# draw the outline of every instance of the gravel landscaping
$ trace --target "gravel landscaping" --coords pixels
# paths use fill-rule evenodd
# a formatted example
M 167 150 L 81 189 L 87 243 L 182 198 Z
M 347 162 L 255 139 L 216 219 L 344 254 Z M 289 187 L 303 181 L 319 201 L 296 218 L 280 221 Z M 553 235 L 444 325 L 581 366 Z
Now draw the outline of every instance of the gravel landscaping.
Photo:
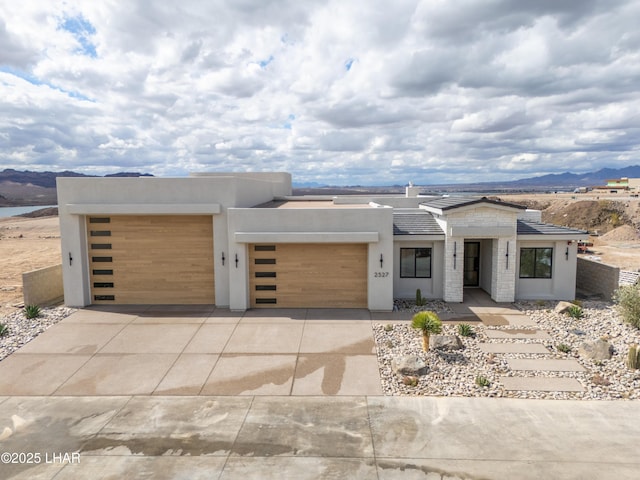
M 23 311 L 17 311 L 1 319 L 0 322 L 8 327 L 7 331 L 4 336 L 0 336 L 0 361 L 33 339 L 53 325 L 57 323 L 75 311 L 75 309 L 61 306 L 60 307 L 42 308 L 38 317 L 31 319 L 27 319 Z
M 537 327 L 485 326 L 477 321 L 473 323 L 474 337 L 461 337 L 464 349 L 455 351 L 436 351 L 422 352 L 421 333 L 411 328 L 410 322 L 390 324 L 373 324 L 383 390 L 386 395 L 416 395 L 530 398 L 603 400 L 640 398 L 640 370 L 631 370 L 625 366 L 629 345 L 640 342 L 640 331 L 622 321 L 612 304 L 603 302 L 583 302 L 583 318 L 577 319 L 552 311 L 557 302 L 519 302 L 516 307 L 536 322 Z M 582 392 L 509 391 L 500 383 L 500 377 L 535 376 L 574 378 L 586 389 Z M 573 359 L 585 368 L 585 372 L 517 371 L 509 368 L 508 360 L 517 358 L 536 359 Z M 484 342 L 494 343 L 540 343 L 549 349 L 550 354 L 486 353 L 480 350 L 479 344 Z M 399 376 L 392 371 L 392 359 L 411 355 L 420 356 L 428 367 L 425 375 L 413 377 Z M 488 339 L 486 332 L 491 329 L 500 330 L 512 328 L 527 330 L 538 328 L 550 334 L 551 339 Z M 613 356 L 608 360 L 596 361 L 586 358 L 577 352 L 584 341 L 593 341 L 603 338 L 613 346 Z M 441 313 L 446 311 L 446 305 L 436 301 L 421 308 Z M 457 326 L 444 322 L 442 335 L 457 335 Z M 488 380 L 489 386 L 478 386 L 475 380 L 480 377 Z M 567 353 L 557 350 L 562 343 L 570 349 Z

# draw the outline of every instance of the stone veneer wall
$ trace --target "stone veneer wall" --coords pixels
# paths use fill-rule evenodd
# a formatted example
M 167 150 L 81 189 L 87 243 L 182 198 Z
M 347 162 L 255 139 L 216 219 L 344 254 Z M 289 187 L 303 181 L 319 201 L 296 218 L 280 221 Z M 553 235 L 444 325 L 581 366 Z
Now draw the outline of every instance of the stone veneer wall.
M 63 289 L 62 264 L 52 266 L 28 272 L 22 274 L 24 305 L 35 305 L 44 306 L 54 304 L 62 301 L 64 294 Z
M 619 282 L 620 268 L 583 258 L 577 257 L 576 288 L 580 291 L 590 294 L 598 294 L 602 295 L 604 299 L 610 301 L 614 291 L 619 287 Z

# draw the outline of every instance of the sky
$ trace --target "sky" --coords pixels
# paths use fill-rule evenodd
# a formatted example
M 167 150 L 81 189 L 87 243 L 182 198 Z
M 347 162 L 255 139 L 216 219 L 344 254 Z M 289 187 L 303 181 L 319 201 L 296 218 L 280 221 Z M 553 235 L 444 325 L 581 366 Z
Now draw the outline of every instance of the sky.
M 206 171 L 289 171 L 296 183 L 313 182 L 332 185 L 442 184 L 508 180 L 568 171 L 576 173 L 640 164 L 640 0 L 196 0 L 164 1 L 142 0 L 0 0 L 0 168 L 42 171 L 70 170 L 99 175 L 132 170 L 160 176 L 179 176 Z

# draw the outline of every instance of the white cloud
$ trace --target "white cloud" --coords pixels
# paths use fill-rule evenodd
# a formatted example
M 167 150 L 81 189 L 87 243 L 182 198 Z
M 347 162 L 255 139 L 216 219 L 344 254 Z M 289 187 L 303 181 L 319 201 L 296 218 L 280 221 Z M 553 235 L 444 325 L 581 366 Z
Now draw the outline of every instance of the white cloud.
M 536 0 L 401 0 L 390 4 L 381 0 L 235 0 L 159 2 L 148 0 L 74 0 L 55 2 L 0 0 L 0 166 L 22 169 L 70 169 L 92 173 L 138 170 L 159 175 L 182 175 L 194 170 L 286 170 L 294 173 L 294 180 L 349 184 L 436 183 L 510 179 L 539 174 L 623 166 L 639 162 L 640 130 L 640 53 L 640 3 L 636 0 Z

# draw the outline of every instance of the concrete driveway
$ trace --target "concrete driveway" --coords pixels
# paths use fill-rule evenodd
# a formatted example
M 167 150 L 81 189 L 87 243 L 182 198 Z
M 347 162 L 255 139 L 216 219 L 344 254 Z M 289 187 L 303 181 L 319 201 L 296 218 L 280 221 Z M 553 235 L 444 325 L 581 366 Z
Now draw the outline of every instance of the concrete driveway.
M 210 306 L 138 306 L 82 309 L 55 325 L 0 363 L 0 395 L 381 395 L 381 387 L 369 312 L 365 310 L 318 309 L 310 310 L 252 310 L 240 315 Z
M 397 320 L 360 310 L 321 310 L 251 311 L 239 316 L 213 307 L 131 307 L 124 309 L 87 309 L 76 312 L 0 363 L 0 479 L 51 480 L 140 478 L 145 479 L 425 479 L 473 480 L 484 479 L 637 479 L 640 467 L 637 449 L 640 426 L 640 402 L 608 402 L 382 396 L 370 324 L 372 315 L 376 321 Z
M 336 396 L 312 397 L 271 396 L 211 397 L 143 396 L 71 397 L 0 397 L 0 478 L 21 480 L 122 479 L 303 479 L 425 479 L 471 480 L 488 479 L 529 480 L 549 479 L 614 480 L 637 480 L 640 464 L 636 449 L 640 427 L 639 402 L 602 402 L 499 399 Z

